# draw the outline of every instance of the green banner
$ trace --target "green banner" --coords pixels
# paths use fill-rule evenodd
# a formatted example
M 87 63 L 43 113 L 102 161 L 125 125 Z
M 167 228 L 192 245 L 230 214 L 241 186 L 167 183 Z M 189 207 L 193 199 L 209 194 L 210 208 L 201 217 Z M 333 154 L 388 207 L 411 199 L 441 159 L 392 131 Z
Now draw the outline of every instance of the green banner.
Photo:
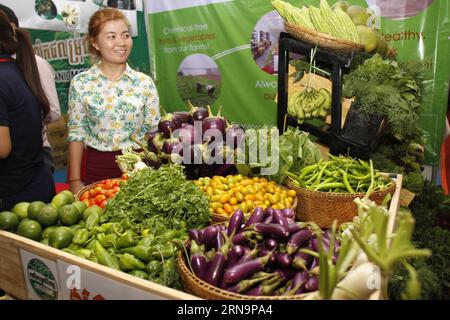
M 149 21 L 149 46 L 161 103 L 168 111 L 182 110 L 188 99 L 195 105 L 213 105 L 215 111 L 222 104 L 224 115 L 233 121 L 252 124 L 276 124 L 276 104 L 274 100 L 277 90 L 277 46 L 279 32 L 283 29 L 281 18 L 274 12 L 269 0 L 201 1 L 185 1 L 181 4 L 172 5 L 162 0 L 146 0 L 145 6 Z M 438 164 L 447 104 L 447 94 L 449 85 L 450 63 L 448 58 L 450 29 L 450 0 L 396 1 L 374 0 L 352 0 L 351 4 L 374 8 L 381 15 L 380 24 L 381 30 L 387 42 L 396 49 L 399 61 L 425 60 L 429 68 L 428 79 L 428 89 L 421 116 L 421 126 L 426 134 L 426 164 Z M 295 5 L 306 4 L 319 5 L 319 0 L 301 1 L 287 1 Z

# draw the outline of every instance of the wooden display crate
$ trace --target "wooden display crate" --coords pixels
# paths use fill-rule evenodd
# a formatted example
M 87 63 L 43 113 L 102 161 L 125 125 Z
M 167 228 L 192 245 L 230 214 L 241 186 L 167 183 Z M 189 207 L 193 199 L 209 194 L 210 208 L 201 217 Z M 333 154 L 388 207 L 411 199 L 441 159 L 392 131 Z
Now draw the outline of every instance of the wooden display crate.
M 157 299 L 190 300 L 199 298 L 174 289 L 169 288 L 87 260 L 12 233 L 0 230 L 0 288 L 10 295 L 19 299 L 70 299 L 74 300 L 117 299 Z M 76 287 L 70 291 L 69 287 Z
M 98 264 L 12 233 L 0 230 L 0 288 L 12 296 L 21 299 L 110 299 L 167 299 L 186 300 L 199 299 L 198 297 L 151 282 Z M 395 177 L 396 189 L 389 208 L 390 216 L 387 228 L 390 235 L 395 229 L 395 222 L 400 203 L 399 200 L 402 183 L 402 174 Z M 380 289 L 373 294 L 371 299 L 382 299 Z M 75 289 L 68 289 L 75 285 Z

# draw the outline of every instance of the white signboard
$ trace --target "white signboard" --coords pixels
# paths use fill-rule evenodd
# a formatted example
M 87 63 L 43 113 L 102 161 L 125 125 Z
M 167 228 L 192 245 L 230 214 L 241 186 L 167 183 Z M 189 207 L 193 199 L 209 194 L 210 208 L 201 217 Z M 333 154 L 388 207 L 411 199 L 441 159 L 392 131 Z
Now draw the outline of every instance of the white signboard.
M 62 298 L 61 288 L 58 275 L 58 269 L 55 262 L 34 254 L 22 249 L 20 249 L 21 258 L 23 271 L 27 285 L 29 299 L 36 300 L 57 300 Z
M 138 32 L 137 27 L 136 0 L 40 0 L 0 0 L 0 3 L 10 8 L 18 17 L 19 23 L 22 28 L 45 30 L 58 31 L 71 31 L 83 33 L 87 33 L 89 19 L 94 12 L 105 7 L 114 7 L 120 9 L 126 16 L 131 24 L 132 32 L 132 36 L 137 36 Z
M 67 300 L 153 300 L 160 300 L 165 298 L 158 296 L 113 280 L 112 279 L 68 263 L 61 260 L 57 260 L 58 271 L 60 276 L 59 280 L 61 284 L 62 294 L 62 299 Z

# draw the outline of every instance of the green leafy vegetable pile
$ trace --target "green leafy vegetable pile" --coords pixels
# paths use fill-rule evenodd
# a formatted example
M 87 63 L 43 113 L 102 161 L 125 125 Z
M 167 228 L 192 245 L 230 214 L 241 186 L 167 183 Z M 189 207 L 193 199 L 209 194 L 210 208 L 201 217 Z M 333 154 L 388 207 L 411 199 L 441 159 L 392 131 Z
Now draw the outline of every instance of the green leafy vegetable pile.
M 432 256 L 428 259 L 411 261 L 411 265 L 417 270 L 418 277 L 422 287 L 421 299 L 442 299 L 446 300 L 450 299 L 450 232 L 448 224 L 442 222 L 450 219 L 450 196 L 445 196 L 441 188 L 427 181 L 420 196 L 416 197 L 410 206 L 411 210 L 416 221 L 416 226 L 413 236 L 413 240 L 416 246 L 429 248 L 432 252 Z M 407 275 L 407 271 L 403 268 L 399 268 L 396 273 L 391 279 L 389 289 L 391 299 L 399 299 L 405 285 L 404 281 Z
M 398 62 L 393 60 L 383 59 L 380 55 L 376 54 L 374 56 L 366 60 L 354 70 L 344 78 L 344 95 L 348 97 L 356 97 L 355 103 L 359 104 L 366 113 L 380 115 L 386 118 L 388 122 L 390 133 L 399 139 L 408 138 L 417 136 L 418 125 L 417 124 L 419 112 L 425 88 L 424 75 L 425 65 L 421 62 Z
M 119 221 L 126 218 L 139 225 L 142 229 L 149 228 L 156 234 L 160 234 L 171 229 L 178 229 L 184 224 L 188 230 L 194 228 L 200 228 L 208 224 L 210 219 L 209 208 L 209 202 L 205 194 L 192 182 L 187 180 L 183 171 L 183 167 L 178 165 L 166 165 L 157 170 L 147 168 L 133 174 L 131 178 L 116 196 L 113 200 L 108 203 L 106 214 L 110 221 Z
M 266 127 L 266 131 L 259 131 L 259 129 L 250 128 L 246 128 L 245 132 L 246 142 L 246 163 L 239 163 L 239 158 L 236 166 L 239 172 L 244 175 L 260 175 L 261 168 L 275 165 L 278 169 L 275 174 L 264 176 L 269 180 L 275 181 L 279 184 L 283 184 L 287 177 L 286 172 L 298 172 L 305 166 L 317 163 L 322 157 L 319 147 L 310 140 L 309 134 L 298 129 L 289 127 L 279 138 L 279 143 L 273 145 L 270 133 L 270 128 Z M 262 146 L 267 148 L 269 157 L 270 158 L 272 146 L 278 149 L 278 157 L 274 157 L 274 164 L 267 164 L 267 162 L 259 159 L 257 162 L 250 163 L 249 158 L 253 145 L 258 148 Z M 261 138 L 266 143 L 260 144 Z

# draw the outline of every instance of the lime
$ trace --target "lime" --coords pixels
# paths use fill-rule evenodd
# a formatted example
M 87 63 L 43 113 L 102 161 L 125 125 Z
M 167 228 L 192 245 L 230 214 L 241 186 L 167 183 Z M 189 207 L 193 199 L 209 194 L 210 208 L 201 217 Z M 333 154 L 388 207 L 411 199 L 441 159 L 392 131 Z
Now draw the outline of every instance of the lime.
M 76 207 L 71 204 L 69 204 L 59 207 L 58 212 L 60 220 L 62 225 L 70 226 L 75 224 L 80 220 L 81 216 L 81 215 Z
M 17 216 L 12 212 L 8 211 L 5 211 L 0 213 L 0 228 L 1 230 L 12 231 L 16 228 L 19 223 L 19 220 Z
M 83 213 L 87 208 L 87 206 L 85 202 L 81 201 L 76 201 L 71 204 L 77 208 L 79 213 L 82 214 L 83 214 Z
M 39 213 L 42 208 L 46 205 L 44 202 L 40 201 L 34 201 L 33 203 L 32 201 L 28 207 L 28 216 L 30 219 L 37 220 L 38 213 Z
M 103 209 L 95 205 L 86 209 L 83 213 L 83 219 L 86 220 L 89 216 L 89 215 L 96 211 L 99 216 L 103 215 Z
M 70 228 L 66 227 L 58 227 L 50 233 L 49 238 L 49 245 L 56 248 L 61 249 L 65 248 L 71 244 L 74 234 Z
M 13 207 L 12 212 L 20 219 L 18 220 L 22 220 L 28 217 L 28 209 L 29 203 L 27 202 L 19 202 Z
M 51 205 L 45 205 L 40 211 L 37 217 L 37 219 L 42 225 L 46 227 L 55 225 L 57 223 L 58 219 L 58 213 L 56 209 Z
M 44 239 L 48 238 L 50 234 L 53 230 L 57 228 L 57 226 L 52 226 L 45 228 L 42 234 L 42 238 Z
M 64 190 L 59 193 L 64 194 L 70 198 L 71 203 L 73 203 L 75 200 L 74 194 L 69 190 Z
M 36 221 L 29 219 L 23 219 L 19 224 L 17 230 L 17 234 L 24 237 L 37 241 L 40 241 L 42 237 L 42 228 L 40 224 Z
M 54 208 L 58 209 L 60 207 L 64 205 L 72 203 L 70 195 L 68 195 L 65 193 L 58 193 L 58 194 L 54 196 L 51 202 L 51 204 Z

